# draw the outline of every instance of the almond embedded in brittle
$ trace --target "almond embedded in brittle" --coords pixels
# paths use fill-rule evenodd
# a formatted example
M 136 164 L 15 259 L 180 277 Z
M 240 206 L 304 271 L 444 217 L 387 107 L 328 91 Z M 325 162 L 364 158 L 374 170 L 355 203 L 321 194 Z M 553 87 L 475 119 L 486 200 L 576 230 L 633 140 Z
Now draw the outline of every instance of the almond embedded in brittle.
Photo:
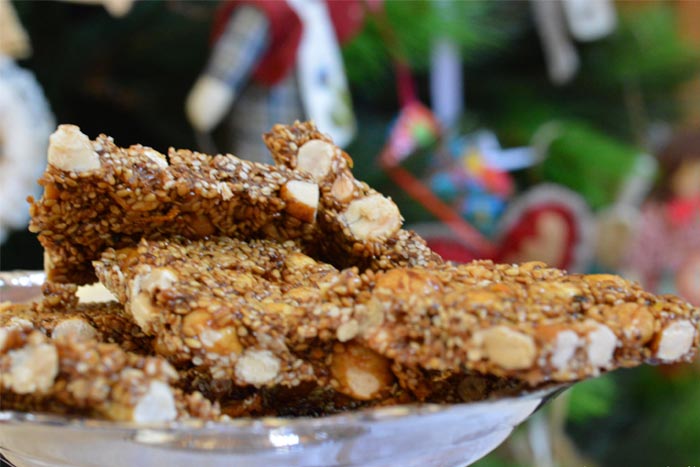
M 390 366 L 390 361 L 364 346 L 354 343 L 349 343 L 344 345 L 337 345 L 334 349 L 331 370 L 333 376 L 338 384 L 337 390 L 355 399 L 368 400 L 378 397 L 381 393 L 388 390 L 394 379 Z

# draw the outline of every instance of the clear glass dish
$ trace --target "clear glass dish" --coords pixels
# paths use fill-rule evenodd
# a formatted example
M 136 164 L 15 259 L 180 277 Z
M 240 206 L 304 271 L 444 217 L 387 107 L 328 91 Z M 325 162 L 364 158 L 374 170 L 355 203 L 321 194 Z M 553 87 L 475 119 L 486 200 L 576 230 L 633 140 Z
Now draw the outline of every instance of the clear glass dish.
M 390 466 L 462 466 L 471 464 L 494 449 L 506 439 L 515 427 L 551 398 L 563 390 L 565 386 L 554 386 L 513 397 L 453 405 L 410 405 L 363 410 L 318 418 L 276 418 L 240 419 L 225 423 L 186 421 L 148 426 L 50 415 L 0 411 L 0 453 L 16 467 L 41 466 L 105 467 L 114 466 L 238 466 L 360 466 L 367 467 Z M 0 272 L 0 301 L 26 302 L 38 296 L 44 276 L 38 272 Z

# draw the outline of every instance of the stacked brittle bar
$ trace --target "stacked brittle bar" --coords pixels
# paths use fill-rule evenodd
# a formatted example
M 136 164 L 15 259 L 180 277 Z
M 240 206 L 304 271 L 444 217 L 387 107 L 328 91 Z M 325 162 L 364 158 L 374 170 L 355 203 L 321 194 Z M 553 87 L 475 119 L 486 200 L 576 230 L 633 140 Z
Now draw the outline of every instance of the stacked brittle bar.
M 223 417 L 321 415 L 363 407 L 419 402 L 453 403 L 509 394 L 551 383 L 576 381 L 621 367 L 692 359 L 700 344 L 700 310 L 673 296 L 655 296 L 614 275 L 570 275 L 541 263 L 503 265 L 481 260 L 459 266 L 442 261 L 416 233 L 402 229 L 402 218 L 394 202 L 353 177 L 351 158 L 310 122 L 276 126 L 263 137 L 277 165 L 251 163 L 231 155 L 214 156 L 173 149 L 166 156 L 146 147 L 119 148 L 105 135 L 92 141 L 73 126 L 63 125 L 52 135 L 47 169 L 40 182 L 46 190 L 40 200 L 31 200 L 32 226 L 45 249 L 46 286 L 43 301 L 0 306 L 0 409 L 51 411 L 141 422 L 157 422 L 186 417 L 217 419 Z M 97 279 L 115 295 L 117 302 L 78 304 L 75 287 Z

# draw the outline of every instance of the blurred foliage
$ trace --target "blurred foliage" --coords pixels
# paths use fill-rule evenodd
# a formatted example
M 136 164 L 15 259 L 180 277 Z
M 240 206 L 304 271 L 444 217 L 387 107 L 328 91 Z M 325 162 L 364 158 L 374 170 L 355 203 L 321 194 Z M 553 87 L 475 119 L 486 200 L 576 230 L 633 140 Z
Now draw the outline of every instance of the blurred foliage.
M 633 370 L 621 370 L 610 376 L 615 385 L 615 396 L 610 399 L 612 409 L 603 416 L 578 420 L 570 418 L 569 431 L 582 449 L 593 454 L 603 466 L 630 465 L 691 465 L 700 458 L 700 400 L 698 388 L 698 369 L 686 365 L 674 370 L 670 367 L 644 367 Z
M 590 85 L 602 88 L 612 87 L 615 91 L 621 83 L 634 82 L 648 90 L 657 89 L 667 93 L 669 83 L 676 83 L 688 79 L 689 74 L 698 69 L 697 62 L 700 58 L 700 54 L 679 37 L 675 12 L 672 5 L 668 3 L 659 3 L 646 8 L 631 10 L 623 15 L 618 29 L 610 38 L 583 49 L 583 65 L 579 81 L 590 79 Z
M 430 50 L 438 38 L 449 38 L 459 47 L 464 61 L 473 64 L 481 58 L 493 53 L 510 43 L 523 21 L 523 6 L 512 2 L 468 1 L 443 1 L 416 0 L 385 2 L 384 14 L 368 10 L 367 20 L 361 33 L 343 47 L 343 52 L 350 84 L 362 90 L 362 94 L 380 96 L 393 87 L 392 57 L 397 53 L 405 57 L 417 73 L 425 72 L 430 64 Z M 386 40 L 387 31 L 381 30 L 388 27 L 391 39 Z
M 576 423 L 583 423 L 590 422 L 591 419 L 603 417 L 609 414 L 614 405 L 614 401 L 616 396 L 616 387 L 612 375 L 608 374 L 603 376 L 576 384 L 569 391 L 568 398 L 568 417 L 571 422 Z

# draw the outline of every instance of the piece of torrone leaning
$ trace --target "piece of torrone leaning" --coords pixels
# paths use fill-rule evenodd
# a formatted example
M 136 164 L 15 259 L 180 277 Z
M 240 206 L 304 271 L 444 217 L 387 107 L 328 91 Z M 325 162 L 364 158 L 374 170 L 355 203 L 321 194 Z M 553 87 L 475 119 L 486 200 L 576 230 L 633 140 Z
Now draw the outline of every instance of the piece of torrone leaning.
M 361 330 L 380 323 L 364 312 L 355 313 L 358 296 L 370 294 L 372 272 L 361 275 L 354 269 L 340 271 L 301 253 L 297 245 L 266 240 L 245 241 L 223 237 L 199 240 L 173 238 L 162 240 L 144 240 L 135 248 L 107 251 L 94 264 L 100 280 L 115 294 L 145 333 L 154 336 L 154 349 L 179 367 L 185 380 L 210 397 L 221 400 L 229 414 L 238 388 L 253 387 L 256 403 L 246 400 L 236 404 L 236 414 L 303 414 L 310 409 L 313 413 L 394 401 L 441 400 L 444 383 L 430 383 L 444 380 L 443 375 L 405 369 L 394 371 L 391 361 L 368 348 L 359 340 L 353 340 Z M 410 388 L 421 385 L 419 393 Z
M 178 376 L 175 370 L 162 358 L 141 356 L 124 350 L 115 344 L 105 343 L 71 332 L 50 339 L 26 320 L 18 319 L 0 326 L 0 410 L 41 411 L 93 415 L 113 420 L 153 423 L 169 421 L 193 415 L 213 418 L 217 417 L 217 408 L 203 402 L 200 394 L 185 394 L 171 386 Z
M 469 371 L 523 380 L 535 385 L 549 381 L 574 381 L 616 368 L 651 362 L 671 362 L 690 359 L 698 348 L 700 311 L 675 297 L 653 295 L 614 275 L 570 275 L 539 263 L 500 265 L 485 261 L 466 264 L 399 268 L 384 272 L 339 270 L 301 254 L 295 246 L 260 240 L 249 242 L 222 238 L 196 241 L 179 240 L 143 241 L 136 250 L 107 251 L 95 265 L 101 281 L 122 300 L 145 332 L 156 336 L 158 352 L 177 360 L 190 360 L 223 379 L 232 378 L 237 384 L 259 386 L 296 385 L 300 380 L 328 384 L 323 369 L 330 367 L 333 386 L 358 399 L 375 397 L 396 379 L 389 370 L 393 363 L 406 367 L 454 374 Z M 315 351 L 329 360 L 319 365 L 314 358 Z M 357 361 L 373 362 L 364 369 Z
M 548 381 L 574 381 L 620 367 L 628 367 L 646 363 L 666 363 L 690 360 L 697 352 L 700 341 L 700 310 L 673 296 L 656 296 L 641 289 L 635 284 L 613 275 L 570 275 L 536 262 L 519 265 L 498 265 L 485 260 L 457 266 L 448 265 L 432 268 L 401 268 L 376 274 L 371 296 L 364 304 L 368 313 L 381 317 L 383 324 L 365 329 L 361 336 L 366 345 L 383 356 L 401 363 L 435 370 L 456 371 L 462 368 L 525 380 L 534 385 Z
M 143 237 L 151 238 L 175 235 L 198 238 L 214 234 L 238 237 L 277 235 L 284 240 L 304 235 L 304 226 L 315 224 L 319 193 L 317 184 L 310 176 L 284 168 L 245 161 L 231 155 L 212 156 L 183 150 L 170 150 L 168 157 L 150 148 L 138 145 L 123 149 L 115 145 L 112 138 L 102 135 L 92 141 L 75 125 L 60 125 L 50 139 L 47 168 L 39 182 L 45 188 L 41 200 L 29 199 L 31 216 L 30 230 L 36 232 L 45 250 L 45 267 L 49 281 L 81 284 L 94 282 L 95 278 L 90 262 L 108 247 L 119 248 L 135 244 Z
M 401 229 L 403 220 L 394 202 L 363 183 L 355 179 L 352 173 L 353 162 L 349 155 L 333 143 L 329 137 L 318 131 L 313 122 L 296 122 L 292 125 L 276 124 L 263 138 L 277 165 L 310 174 L 319 185 L 321 194 L 319 213 L 319 228 L 325 233 L 318 240 L 325 256 L 339 267 L 357 266 L 377 270 L 388 269 L 399 266 L 425 266 L 442 263 L 441 258 L 427 247 L 425 241 L 413 232 Z
M 30 324 L 35 329 L 52 338 L 57 338 L 70 335 L 85 339 L 94 339 L 101 342 L 118 344 L 124 350 L 147 354 L 152 353 L 152 339 L 141 330 L 130 315 L 119 302 L 75 303 L 52 303 L 53 297 L 47 297 L 42 301 L 34 303 L 20 304 L 12 304 L 8 303 L 0 304 L 0 327 L 24 324 Z
M 154 346 L 158 354 L 166 357 L 179 367 L 193 366 L 213 380 L 229 381 L 238 386 L 268 387 L 278 385 L 291 386 L 325 377 L 316 373 L 312 360 L 323 360 L 331 349 L 321 348 L 321 344 L 310 345 L 312 340 L 334 337 L 333 326 L 352 311 L 351 306 L 339 307 L 340 295 L 350 295 L 359 275 L 356 271 L 339 272 L 331 265 L 320 263 L 303 254 L 293 242 L 282 243 L 268 240 L 245 241 L 224 237 L 214 237 L 204 240 L 189 240 L 175 237 L 163 240 L 142 240 L 137 247 L 105 251 L 100 260 L 94 262 L 96 272 L 102 283 L 115 294 L 145 333 L 155 338 Z

